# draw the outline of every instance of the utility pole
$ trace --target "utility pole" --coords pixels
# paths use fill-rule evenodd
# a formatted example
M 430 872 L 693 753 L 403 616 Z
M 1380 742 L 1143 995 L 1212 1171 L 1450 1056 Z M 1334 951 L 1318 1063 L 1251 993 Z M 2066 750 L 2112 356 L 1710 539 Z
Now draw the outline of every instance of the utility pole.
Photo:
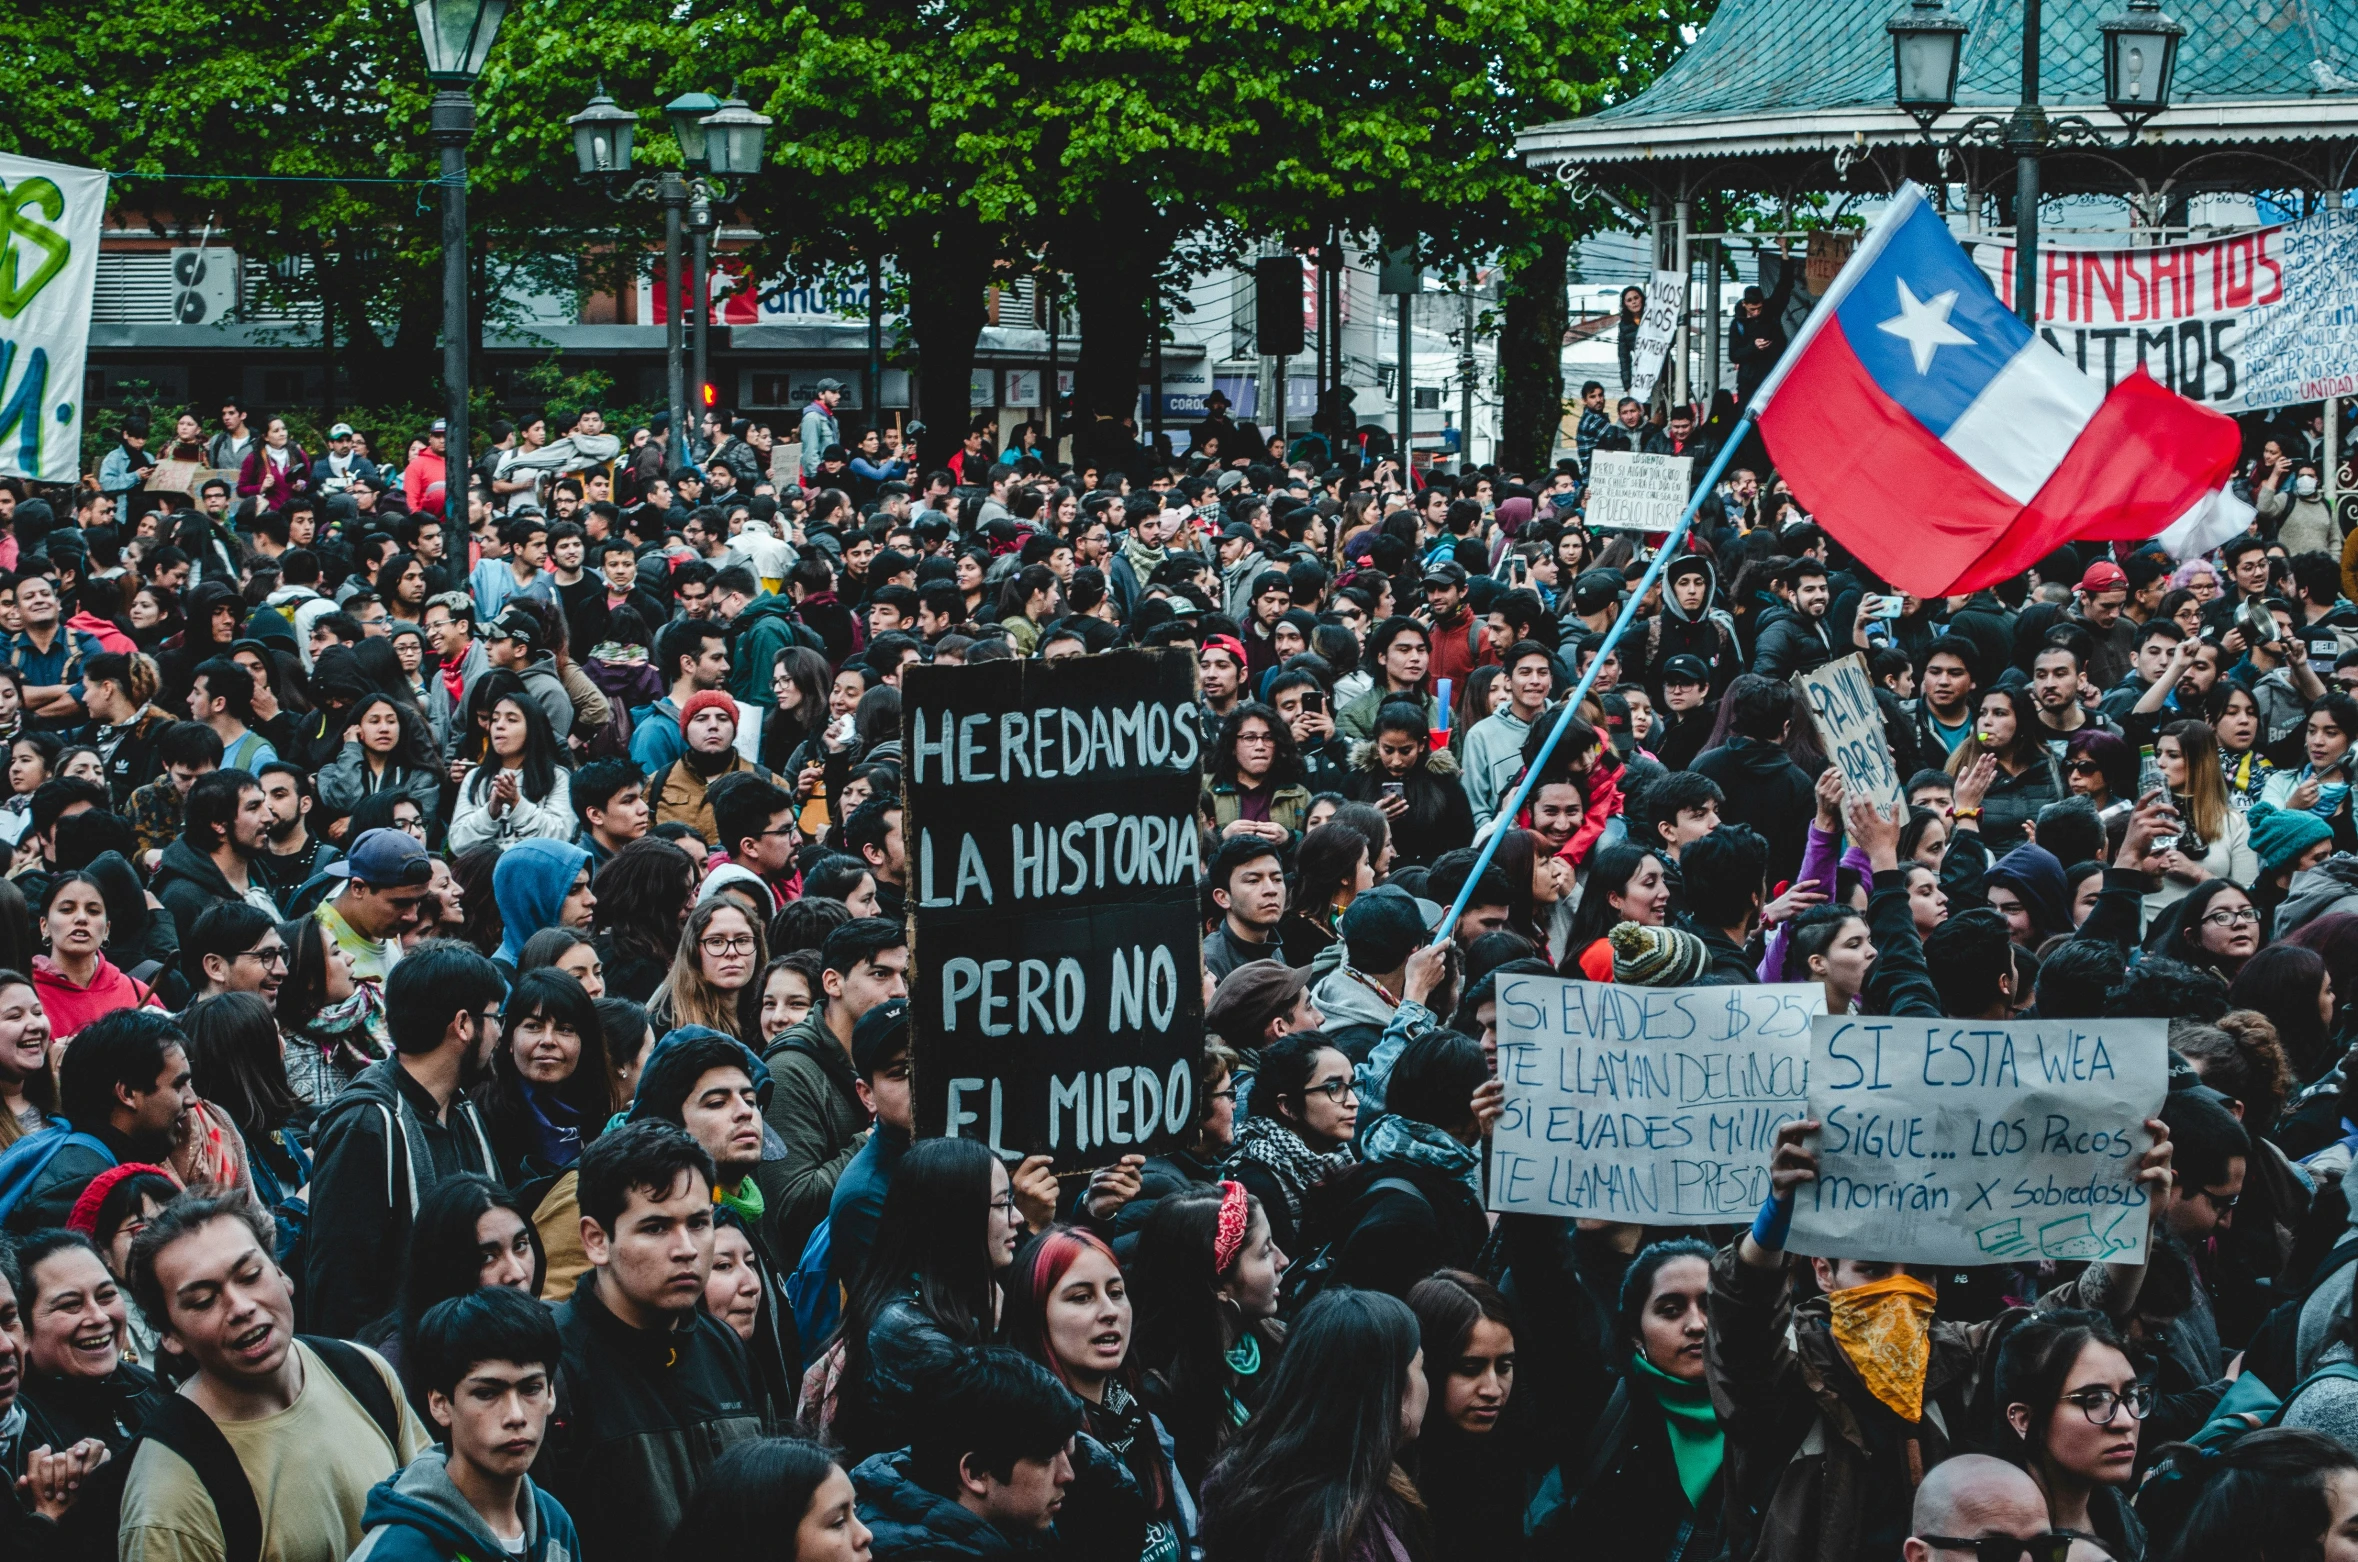
M 1462 331 L 1459 360 L 1461 445 L 1458 465 L 1461 473 L 1469 471 L 1475 466 L 1474 453 L 1475 380 L 1477 372 L 1475 337 L 1477 318 L 1477 272 L 1469 268 L 1464 275 L 1462 290 Z

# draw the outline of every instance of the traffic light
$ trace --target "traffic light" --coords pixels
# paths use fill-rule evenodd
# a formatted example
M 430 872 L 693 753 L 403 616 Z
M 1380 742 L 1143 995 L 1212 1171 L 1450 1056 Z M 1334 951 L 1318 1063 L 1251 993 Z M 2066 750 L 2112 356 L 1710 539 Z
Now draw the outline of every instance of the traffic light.
M 1288 357 L 1302 353 L 1305 345 L 1302 261 L 1291 254 L 1257 259 L 1255 269 L 1257 351 L 1264 356 Z

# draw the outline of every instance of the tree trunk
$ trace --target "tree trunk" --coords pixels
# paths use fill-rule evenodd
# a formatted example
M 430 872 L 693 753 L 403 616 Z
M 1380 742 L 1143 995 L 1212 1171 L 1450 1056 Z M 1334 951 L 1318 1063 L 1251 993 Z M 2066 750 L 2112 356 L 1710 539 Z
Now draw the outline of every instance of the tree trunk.
M 1504 470 L 1535 477 L 1546 469 L 1553 454 L 1563 410 L 1562 342 L 1568 323 L 1567 272 L 1568 243 L 1558 237 L 1541 240 L 1506 277 L 1499 349 L 1503 394 L 1500 464 Z
M 1099 211 L 1067 218 L 1062 250 L 1081 322 L 1081 343 L 1076 364 L 1072 419 L 1075 465 L 1128 466 L 1144 436 L 1139 420 L 1141 369 L 1151 350 L 1155 323 L 1152 305 L 1157 274 L 1169 245 L 1168 225 L 1139 190 L 1110 192 Z
M 919 442 L 919 463 L 924 471 L 940 470 L 959 449 L 970 418 L 969 391 L 977 341 L 986 321 L 985 298 L 993 252 L 974 223 L 954 218 L 905 235 L 896 258 L 909 282 L 909 327 L 917 346 L 917 410 L 926 429 Z

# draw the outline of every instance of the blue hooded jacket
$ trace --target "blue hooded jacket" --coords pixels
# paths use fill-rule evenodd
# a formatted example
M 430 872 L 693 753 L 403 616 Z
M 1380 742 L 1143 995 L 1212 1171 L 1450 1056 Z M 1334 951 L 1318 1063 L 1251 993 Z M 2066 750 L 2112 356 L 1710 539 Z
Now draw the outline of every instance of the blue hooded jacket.
M 448 1475 L 445 1450 L 432 1448 L 370 1490 L 363 1513 L 364 1538 L 349 1562 L 451 1562 L 462 1557 L 472 1562 L 507 1562 L 508 1554 Z M 562 1504 L 527 1478 L 524 1485 L 525 1547 L 516 1562 L 579 1562 L 581 1550 L 576 1528 Z
M 510 846 L 500 857 L 493 874 L 493 894 L 504 925 L 503 941 L 495 958 L 512 973 L 519 967 L 524 945 L 534 933 L 558 925 L 562 905 L 574 882 L 590 859 L 587 852 L 577 845 L 544 838 L 530 838 Z

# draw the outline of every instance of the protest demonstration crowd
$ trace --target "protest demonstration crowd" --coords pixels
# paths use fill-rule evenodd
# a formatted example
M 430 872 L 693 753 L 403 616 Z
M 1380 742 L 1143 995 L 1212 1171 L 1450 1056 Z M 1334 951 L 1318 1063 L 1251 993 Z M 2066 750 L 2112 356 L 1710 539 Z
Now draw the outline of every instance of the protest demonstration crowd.
M 367 451 L 344 425 L 316 455 L 241 402 L 123 428 L 95 480 L 71 491 L 0 478 L 0 719 L 8 738 L 0 938 L 0 1555 L 36 1562 L 612 1562 L 1046 1557 L 1091 1562 L 1412 1562 L 1594 1556 L 1644 1562 L 2351 1562 L 2358 1557 L 2358 1006 L 2358 554 L 2321 495 L 2323 412 L 2248 418 L 2233 490 L 2251 524 L 2216 547 L 2075 539 L 1974 590 L 1918 597 L 1874 571 L 1750 424 L 1584 391 L 1576 444 L 1548 470 L 1414 471 L 1357 439 L 1270 439 L 1214 402 L 1187 449 L 1094 468 L 979 421 L 947 469 L 916 467 L 874 427 L 845 434 L 827 381 L 790 435 L 715 412 L 693 432 L 521 413 L 482 449 Z M 1026 1062 L 1032 1026 L 1073 1031 L 1080 967 L 998 988 L 936 915 L 986 872 L 910 809 L 934 735 L 910 715 L 997 662 L 1021 690 L 1184 670 L 1181 721 L 1131 729 L 1200 801 L 1171 829 L 1062 835 L 1075 876 L 1158 855 L 1182 919 L 1164 1061 L 1064 1085 Z M 1581 1160 L 1672 1122 L 1594 1052 L 1608 1013 L 1701 1014 L 1724 987 L 1729 1014 L 1774 987 L 1804 1015 L 1771 1113 L 1706 1154 L 1721 1218 L 1594 1192 Z M 1974 1120 L 1972 1157 L 2020 1132 L 2075 1236 L 1977 1236 L 1979 1262 L 1934 1261 L 1947 1192 L 1861 1192 L 1860 1153 L 1946 1165 L 1934 1061 L 1853 1065 L 1920 1115 L 1894 1130 L 1821 1109 L 1866 1034 L 1895 1046 L 1909 1022 L 1992 1090 L 2047 1068 L 2043 1111 Z M 1695 455 L 1692 529 L 1592 530 L 1585 513 L 1599 456 Z M 935 728 L 944 760 L 1120 808 L 1122 779 L 1062 778 L 988 710 Z M 945 1086 L 926 1049 L 978 1011 L 1003 1061 Z M 1051 1092 L 1045 1141 L 1003 1139 L 1001 1076 Z M 1736 326 L 1752 387 L 1778 354 L 1754 297 Z M 2133 1051 L 2155 1093 L 2084 1126 Z M 144 486 L 159 456 L 222 473 L 181 494 Z M 1847 1248 L 1826 1222 L 1866 1207 L 1894 1236 Z M 1588 1053 L 1532 1051 L 1580 1005 Z M 1615 1110 L 1535 1107 L 1541 1085 Z

